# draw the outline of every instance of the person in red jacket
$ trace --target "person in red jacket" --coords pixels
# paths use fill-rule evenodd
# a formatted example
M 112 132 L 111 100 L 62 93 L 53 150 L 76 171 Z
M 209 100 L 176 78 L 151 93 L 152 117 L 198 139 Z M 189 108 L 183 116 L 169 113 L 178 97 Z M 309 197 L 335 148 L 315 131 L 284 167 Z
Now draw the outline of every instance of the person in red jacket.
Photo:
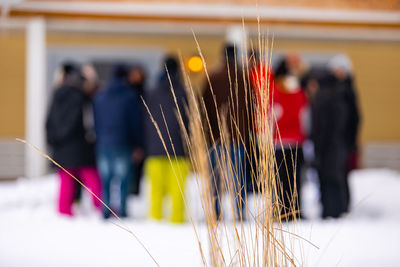
M 274 74 L 272 69 L 265 58 L 254 51 L 249 52 L 249 83 L 253 98 L 253 103 L 252 108 L 253 112 L 252 125 L 252 131 L 254 143 L 248 147 L 248 151 L 252 151 L 248 160 L 247 189 L 248 193 L 257 193 L 261 189 L 256 185 L 260 185 L 259 181 L 260 171 L 257 166 L 260 164 L 261 157 L 261 153 L 267 151 L 268 141 L 268 137 L 271 133 L 269 129 L 272 129 L 271 110 L 273 92 L 275 91 L 275 83 Z
M 249 74 L 250 83 L 255 102 L 254 125 L 254 132 L 258 140 L 261 134 L 266 131 L 266 127 L 268 122 L 268 118 L 267 116 L 272 103 L 272 97 L 275 90 L 275 80 L 273 71 L 268 64 L 264 60 L 260 60 L 260 58 L 257 53 L 252 53 L 249 58 L 251 66 Z
M 281 211 L 282 218 L 290 220 L 301 215 L 300 210 L 301 169 L 303 161 L 302 145 L 306 138 L 304 126 L 307 112 L 307 99 L 303 89 L 301 87 L 299 73 L 298 69 L 292 67 L 300 64 L 293 64 L 294 59 L 296 59 L 296 55 L 290 54 L 280 62 L 275 75 L 276 88 L 273 93 L 273 105 L 272 109 L 273 113 L 274 138 L 276 151 L 275 153 L 281 190 L 278 192 L 282 206 Z

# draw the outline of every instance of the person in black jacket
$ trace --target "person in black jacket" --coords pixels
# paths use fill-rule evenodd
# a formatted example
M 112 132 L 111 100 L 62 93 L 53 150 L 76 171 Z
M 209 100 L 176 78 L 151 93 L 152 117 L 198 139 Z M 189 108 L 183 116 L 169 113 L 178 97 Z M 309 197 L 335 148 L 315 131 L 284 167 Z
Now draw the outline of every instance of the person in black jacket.
M 78 68 L 68 63 L 63 65 L 63 75 L 61 85 L 56 90 L 52 100 L 46 122 L 47 141 L 51 147 L 54 160 L 66 169 L 70 173 L 83 181 L 83 183 L 91 189 L 93 193 L 100 197 L 101 190 L 100 179 L 95 166 L 94 158 L 94 148 L 91 142 L 86 139 L 87 134 L 84 124 L 83 113 L 84 107 L 87 103 L 85 95 L 82 89 L 83 78 Z M 72 215 L 72 205 L 75 194 L 75 180 L 60 168 L 58 172 L 60 179 L 60 189 L 58 207 L 59 212 L 62 214 Z M 94 205 L 100 209 L 101 203 L 93 196 Z
M 145 87 L 146 77 L 144 69 L 140 65 L 135 65 L 130 68 L 127 78 L 128 83 L 133 91 L 139 96 L 134 104 L 139 106 L 140 117 L 148 116 L 147 112 L 141 98 L 146 98 L 145 93 Z M 145 151 L 138 150 L 133 159 L 134 168 L 134 172 L 130 180 L 129 193 L 136 195 L 140 194 L 140 188 L 141 180 L 143 173 L 144 164 L 146 157 Z M 145 135 L 145 131 L 141 131 L 141 137 L 140 139 L 142 143 L 138 145 L 143 148 L 145 147 L 145 142 L 146 138 Z M 143 128 L 143 124 L 139 127 Z
M 151 185 L 151 200 L 150 217 L 159 221 L 162 217 L 163 200 L 165 195 L 170 195 L 172 202 L 172 209 L 170 218 L 171 222 L 179 223 L 185 221 L 184 195 L 186 178 L 189 172 L 189 164 L 185 154 L 184 142 L 181 133 L 181 126 L 177 117 L 177 108 L 173 97 L 167 72 L 164 70 L 157 85 L 146 97 L 146 101 L 150 111 L 161 132 L 162 137 L 165 142 L 166 150 L 149 115 L 145 116 L 147 119 L 145 124 L 146 134 L 146 145 L 147 159 L 145 165 L 145 170 Z M 187 118 L 184 109 L 184 104 L 186 100 L 186 94 L 182 82 L 177 61 L 172 57 L 167 57 L 165 61 L 165 66 L 168 71 L 181 115 L 185 126 L 187 125 Z M 172 160 L 169 162 L 168 154 Z
M 357 168 L 358 154 L 357 138 L 360 124 L 360 113 L 358 105 L 357 96 L 352 75 L 352 70 L 351 63 L 347 57 L 343 55 L 336 55 L 329 63 L 329 69 L 336 79 L 336 84 L 339 89 L 348 112 L 346 119 L 345 143 L 347 151 L 345 173 L 345 190 L 346 194 L 345 203 L 345 211 L 349 210 L 351 197 L 348 179 L 349 172 L 353 169 Z
M 349 156 L 356 146 L 356 139 L 359 121 L 359 114 L 354 89 L 351 85 L 351 79 L 348 73 L 349 63 L 342 57 L 335 57 L 329 64 L 329 69 L 319 83 L 319 89 L 315 97 L 312 108 L 312 139 L 314 143 L 315 151 L 316 166 L 320 180 L 321 192 L 321 200 L 323 207 L 322 218 L 332 217 L 336 218 L 348 211 L 350 199 L 350 191 L 348 185 L 348 174 L 349 170 L 348 166 Z
M 348 112 L 338 87 L 336 85 L 336 80 L 333 75 L 329 74 L 320 82 L 320 87 L 312 107 L 312 125 L 313 129 L 312 138 L 314 143 L 316 167 L 320 180 L 321 200 L 323 208 L 322 218 L 333 217 L 339 217 L 345 210 L 345 168 L 346 162 L 345 127 L 346 117 Z

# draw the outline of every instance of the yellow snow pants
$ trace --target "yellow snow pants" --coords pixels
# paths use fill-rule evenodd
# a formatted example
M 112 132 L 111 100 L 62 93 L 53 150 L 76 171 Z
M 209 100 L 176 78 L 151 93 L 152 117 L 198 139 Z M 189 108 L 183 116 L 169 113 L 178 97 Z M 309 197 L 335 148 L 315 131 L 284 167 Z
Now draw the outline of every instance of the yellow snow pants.
M 188 176 L 190 167 L 189 162 L 186 158 L 182 157 L 175 159 L 171 158 L 172 164 L 167 157 L 159 156 L 155 156 L 153 157 L 148 157 L 146 161 L 145 168 L 146 175 L 149 180 L 151 189 L 150 190 L 150 217 L 157 220 L 162 219 L 163 211 L 163 201 L 165 196 L 169 195 L 172 203 L 170 221 L 176 223 L 180 223 L 185 221 L 185 211 L 184 198 L 186 177 Z

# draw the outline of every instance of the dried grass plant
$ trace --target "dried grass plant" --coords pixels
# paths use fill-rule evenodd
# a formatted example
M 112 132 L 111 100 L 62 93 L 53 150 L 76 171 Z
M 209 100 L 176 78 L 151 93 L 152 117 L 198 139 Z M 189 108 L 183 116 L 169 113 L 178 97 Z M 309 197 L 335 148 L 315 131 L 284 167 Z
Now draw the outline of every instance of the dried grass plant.
M 179 110 L 171 79 L 170 83 L 171 93 L 175 100 L 177 113 L 187 150 L 200 194 L 201 204 L 207 230 L 209 256 L 205 254 L 204 244 L 200 241 L 196 225 L 188 207 L 185 203 L 189 218 L 195 231 L 204 265 L 219 266 L 293 266 L 302 265 L 301 260 L 295 258 L 293 251 L 296 240 L 308 241 L 287 229 L 286 224 L 288 217 L 293 217 L 292 228 L 296 225 L 299 208 L 294 200 L 297 196 L 296 188 L 292 188 L 290 206 L 285 208 L 281 197 L 284 193 L 278 174 L 278 168 L 288 168 L 286 159 L 278 165 L 275 156 L 275 144 L 273 133 L 276 122 L 273 115 L 268 77 L 257 77 L 260 95 L 258 100 L 253 95 L 251 101 L 238 99 L 238 91 L 237 76 L 231 77 L 229 86 L 231 92 L 229 105 L 234 109 L 229 111 L 218 107 L 214 97 L 214 105 L 217 112 L 218 127 L 220 134 L 220 139 L 215 141 L 209 133 L 211 126 L 205 103 L 200 94 L 193 86 L 180 56 L 187 97 L 186 114 L 189 120 L 189 127 L 185 128 L 183 117 Z M 250 43 L 250 50 L 261 55 L 257 58 L 244 52 L 248 50 L 246 44 L 240 56 L 243 65 L 238 65 L 236 60 L 234 75 L 242 75 L 244 80 L 246 93 L 251 95 L 250 76 L 250 65 L 258 65 L 267 68 L 271 65 L 272 41 L 271 45 L 266 37 L 262 36 L 260 27 L 257 44 Z M 232 148 L 239 145 L 245 147 L 245 156 L 249 162 L 251 187 L 256 198 L 253 210 L 248 207 L 247 194 L 243 200 L 243 214 L 235 215 L 236 201 L 241 198 L 238 174 L 247 172 L 230 157 Z M 229 209 L 223 211 L 219 221 L 216 215 L 214 208 L 215 197 L 213 191 L 216 181 L 216 171 L 220 177 L 222 190 L 216 193 L 221 194 L 225 191 L 229 198 Z M 248 126 L 250 133 L 257 122 L 261 130 L 261 134 L 250 136 L 249 144 L 246 144 L 238 128 L 240 115 L 247 116 Z M 218 88 L 213 88 L 205 59 L 196 36 L 193 33 L 199 54 L 202 59 L 206 78 L 213 95 Z M 221 147 L 221 153 L 216 155 L 217 169 L 211 169 L 210 150 L 218 145 Z M 246 101 L 246 114 L 241 114 L 236 110 L 238 101 Z M 150 111 L 144 102 L 166 150 L 166 144 L 157 124 L 153 119 Z M 229 213 L 233 221 L 226 221 L 224 214 Z M 240 138 L 234 139 L 230 138 L 229 133 L 233 133 Z M 244 33 L 245 44 L 249 43 Z M 287 174 L 291 177 L 296 177 L 296 174 Z M 174 155 L 167 155 L 171 159 Z M 283 147 L 282 143 L 278 144 Z

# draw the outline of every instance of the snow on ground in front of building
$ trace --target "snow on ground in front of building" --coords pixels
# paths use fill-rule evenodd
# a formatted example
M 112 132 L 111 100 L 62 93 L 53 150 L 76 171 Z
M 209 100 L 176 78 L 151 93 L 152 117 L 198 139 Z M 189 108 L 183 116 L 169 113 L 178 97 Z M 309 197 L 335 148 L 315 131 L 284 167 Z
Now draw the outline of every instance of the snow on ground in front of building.
M 58 180 L 54 174 L 39 179 L 29 180 L 21 178 L 14 182 L 0 182 L 0 266 L 155 266 L 151 259 L 133 236 L 115 225 L 117 220 L 104 221 L 91 207 L 89 198 L 84 194 L 83 200 L 80 206 L 76 208 L 76 216 L 68 218 L 56 214 L 56 203 Z M 357 170 L 351 174 L 350 183 L 352 191 L 352 211 L 342 219 L 321 221 L 318 216 L 319 211 L 317 186 L 309 178 L 303 187 L 303 201 L 305 213 L 310 219 L 304 220 L 296 225 L 290 224 L 287 227 L 319 247 L 319 250 L 303 241 L 300 249 L 296 251 L 296 258 L 304 266 L 386 266 L 400 266 L 400 174 L 393 170 Z M 129 203 L 130 218 L 123 220 L 143 243 L 161 266 L 203 266 L 197 240 L 191 224 L 174 225 L 167 222 L 156 222 L 146 219 L 147 200 L 144 196 L 130 198 Z M 203 247 L 207 251 L 207 237 L 205 225 L 202 221 L 201 210 L 193 178 L 189 181 L 187 198 Z

